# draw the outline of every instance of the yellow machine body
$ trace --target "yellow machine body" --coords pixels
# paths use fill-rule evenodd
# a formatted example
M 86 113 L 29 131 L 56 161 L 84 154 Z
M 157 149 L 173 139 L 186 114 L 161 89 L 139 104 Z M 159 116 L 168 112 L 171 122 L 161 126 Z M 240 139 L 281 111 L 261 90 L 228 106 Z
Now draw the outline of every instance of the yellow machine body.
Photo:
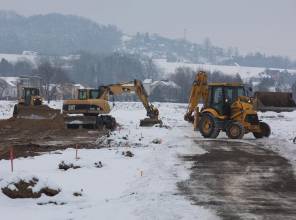
M 247 96 L 245 90 L 244 85 L 240 83 L 207 83 L 207 76 L 205 72 L 201 71 L 196 75 L 196 77 L 192 87 L 187 111 L 184 117 L 185 120 L 193 123 L 195 130 L 200 130 L 203 136 L 206 137 L 216 138 L 220 131 L 225 131 L 229 138 L 242 138 L 244 134 L 252 132 L 256 138 L 267 136 L 270 134 L 270 127 L 265 123 L 259 121 L 257 113 L 254 108 L 253 99 Z M 199 110 L 198 104 L 202 102 L 204 106 Z

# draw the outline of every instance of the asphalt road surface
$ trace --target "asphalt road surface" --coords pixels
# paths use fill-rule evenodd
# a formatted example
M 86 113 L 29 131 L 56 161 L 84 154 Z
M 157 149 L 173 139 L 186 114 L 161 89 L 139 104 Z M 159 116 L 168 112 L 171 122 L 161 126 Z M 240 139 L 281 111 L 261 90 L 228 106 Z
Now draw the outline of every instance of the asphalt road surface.
M 288 160 L 276 153 L 251 143 L 237 141 L 221 140 L 205 140 L 203 139 L 194 141 L 208 153 L 201 155 L 181 156 L 184 161 L 192 161 L 191 174 L 189 179 L 178 184 L 179 190 L 191 199 L 194 204 L 215 210 L 221 219 L 232 220 L 239 219 L 282 220 L 287 220 L 296 219 L 296 181 L 292 167 Z

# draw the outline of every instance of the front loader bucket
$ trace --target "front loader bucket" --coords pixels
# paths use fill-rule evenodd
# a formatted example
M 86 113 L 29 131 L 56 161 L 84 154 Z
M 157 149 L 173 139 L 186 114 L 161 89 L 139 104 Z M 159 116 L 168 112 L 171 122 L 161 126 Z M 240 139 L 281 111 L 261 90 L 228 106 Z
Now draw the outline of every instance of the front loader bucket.
M 33 106 L 28 106 L 17 104 L 14 108 L 14 112 L 13 114 L 15 118 L 24 119 L 41 120 L 50 119 L 54 119 L 60 115 L 60 110 L 53 109 L 45 105 Z
M 255 95 L 255 104 L 256 110 L 264 112 L 267 111 L 283 112 L 286 111 L 292 111 L 296 110 L 296 104 L 292 96 L 292 93 L 286 92 L 256 92 Z

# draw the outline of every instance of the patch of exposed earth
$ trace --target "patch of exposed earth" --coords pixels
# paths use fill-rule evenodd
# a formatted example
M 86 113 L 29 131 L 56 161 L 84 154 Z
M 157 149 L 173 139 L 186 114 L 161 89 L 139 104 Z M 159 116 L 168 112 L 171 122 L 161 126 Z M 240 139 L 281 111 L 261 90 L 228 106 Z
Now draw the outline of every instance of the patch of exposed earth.
M 14 157 L 23 157 L 39 155 L 40 153 L 45 152 L 69 148 L 69 147 L 88 148 L 97 148 L 96 140 L 100 137 L 107 134 L 109 132 L 105 129 L 99 130 L 75 129 L 66 129 L 62 118 L 58 118 L 51 120 L 46 119 L 42 120 L 16 119 L 12 118 L 7 120 L 0 120 L 0 159 L 9 159 L 9 148 L 14 147 Z
M 190 155 L 182 156 L 182 160 L 193 162 L 191 169 L 191 174 L 189 179 L 178 184 L 179 190 L 193 201 L 197 205 L 207 207 L 215 210 L 222 219 L 266 219 L 275 220 L 282 219 L 289 220 L 296 219 L 296 181 L 292 167 L 288 160 L 284 158 L 275 152 L 263 148 L 246 142 L 222 140 L 196 140 L 195 142 L 208 152 L 201 155 Z

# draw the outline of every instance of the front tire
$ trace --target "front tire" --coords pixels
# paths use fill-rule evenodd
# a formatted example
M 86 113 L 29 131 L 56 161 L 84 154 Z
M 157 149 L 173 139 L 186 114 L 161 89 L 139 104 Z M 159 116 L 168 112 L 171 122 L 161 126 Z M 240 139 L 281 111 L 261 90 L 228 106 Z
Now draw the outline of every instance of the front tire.
M 200 120 L 199 125 L 199 130 L 203 137 L 206 138 L 217 138 L 220 132 L 220 130 L 218 127 L 216 119 L 210 114 L 203 114 Z
M 13 113 L 13 117 L 16 118 L 18 114 L 18 106 L 16 103 L 14 106 Z
M 253 132 L 254 137 L 258 139 L 261 138 L 265 137 L 269 137 L 271 133 L 271 131 L 270 127 L 267 123 L 263 122 L 260 122 L 259 124 L 261 132 Z
M 230 123 L 226 128 L 226 135 L 231 139 L 242 139 L 245 133 L 245 130 L 242 124 L 238 122 L 230 122 Z

